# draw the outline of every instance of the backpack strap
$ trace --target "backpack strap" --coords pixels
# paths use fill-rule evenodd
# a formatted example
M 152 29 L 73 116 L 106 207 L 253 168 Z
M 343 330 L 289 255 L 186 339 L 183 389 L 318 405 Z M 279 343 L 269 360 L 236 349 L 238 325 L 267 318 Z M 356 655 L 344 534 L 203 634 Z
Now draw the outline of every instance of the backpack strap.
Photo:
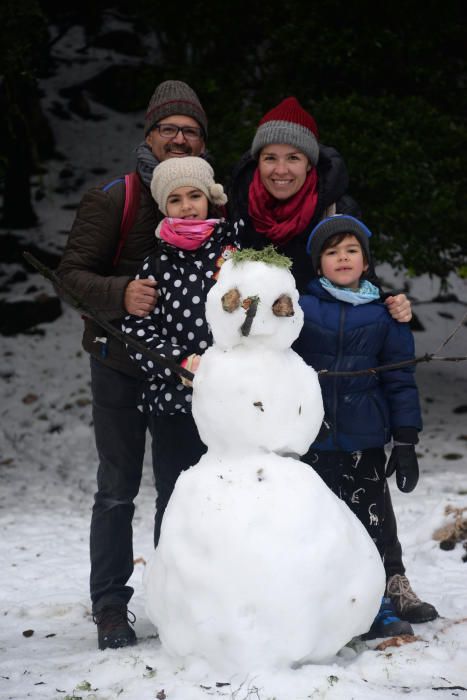
M 116 267 L 120 259 L 121 253 L 129 233 L 134 223 L 139 205 L 141 182 L 137 172 L 132 172 L 125 175 L 125 198 L 122 218 L 121 222 L 119 239 L 117 249 L 113 261 L 113 267 Z

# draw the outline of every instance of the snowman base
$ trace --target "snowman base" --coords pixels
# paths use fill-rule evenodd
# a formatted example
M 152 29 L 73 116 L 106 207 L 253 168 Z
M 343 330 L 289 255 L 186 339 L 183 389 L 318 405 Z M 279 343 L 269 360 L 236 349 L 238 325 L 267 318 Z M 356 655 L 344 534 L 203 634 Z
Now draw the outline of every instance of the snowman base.
M 160 542 L 145 575 L 146 605 L 148 616 L 158 629 L 162 644 L 168 653 L 181 659 L 204 659 L 215 670 L 229 673 L 246 672 L 259 668 L 281 668 L 329 659 L 354 637 L 367 632 L 379 608 L 385 585 L 384 569 L 376 547 L 361 524 L 344 503 L 337 498 L 311 468 L 296 459 L 258 452 L 247 456 L 226 458 L 206 453 L 196 466 L 181 474 L 164 516 Z

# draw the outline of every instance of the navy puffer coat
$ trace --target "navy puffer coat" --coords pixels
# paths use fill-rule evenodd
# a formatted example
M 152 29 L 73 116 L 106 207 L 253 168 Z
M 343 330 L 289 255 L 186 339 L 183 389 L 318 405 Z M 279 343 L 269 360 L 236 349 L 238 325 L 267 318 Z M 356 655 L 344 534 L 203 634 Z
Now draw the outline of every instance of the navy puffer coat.
M 337 300 L 323 289 L 317 278 L 309 283 L 308 292 L 299 299 L 305 315 L 304 328 L 293 347 L 314 370 L 354 371 L 414 359 L 414 341 L 409 325 L 393 321 L 382 302 L 377 301 L 355 306 Z M 332 430 L 325 440 L 314 444 L 312 449 L 354 451 L 384 446 L 391 438 L 407 431 L 401 429 L 411 428 L 414 433 L 422 428 L 418 391 L 415 383 L 414 364 L 404 368 L 378 373 L 347 377 L 320 377 L 326 414 L 331 423 Z

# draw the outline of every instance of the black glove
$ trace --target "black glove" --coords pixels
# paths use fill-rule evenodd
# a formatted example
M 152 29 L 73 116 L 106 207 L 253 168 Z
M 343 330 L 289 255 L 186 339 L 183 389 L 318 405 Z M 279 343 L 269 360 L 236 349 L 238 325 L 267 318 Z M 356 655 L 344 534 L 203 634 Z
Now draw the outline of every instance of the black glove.
M 417 457 L 415 451 L 415 445 L 409 444 L 404 445 L 395 445 L 392 450 L 391 454 L 386 467 L 386 477 L 390 477 L 396 471 L 396 482 L 400 491 L 407 493 L 413 491 L 418 482 L 419 476 L 419 470 Z

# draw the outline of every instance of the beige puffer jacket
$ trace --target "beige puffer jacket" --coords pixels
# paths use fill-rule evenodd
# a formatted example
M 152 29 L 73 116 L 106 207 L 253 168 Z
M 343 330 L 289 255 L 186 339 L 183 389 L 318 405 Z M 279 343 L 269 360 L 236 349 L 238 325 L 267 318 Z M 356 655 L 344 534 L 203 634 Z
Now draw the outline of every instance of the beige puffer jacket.
M 56 272 L 76 296 L 103 319 L 116 322 L 115 326 L 120 330 L 120 320 L 126 313 L 123 303 L 126 286 L 132 280 L 145 257 L 154 251 L 156 245 L 155 228 L 161 216 L 148 188 L 142 182 L 138 211 L 121 253 L 120 259 L 114 268 L 113 261 L 118 245 L 125 198 L 125 186 L 123 179 L 105 190 L 105 185 L 93 188 L 84 195 L 75 218 L 63 256 Z M 141 372 L 130 359 L 124 345 L 110 335 L 107 344 L 97 341 L 109 335 L 91 319 L 84 318 L 83 348 L 109 366 L 132 376 L 142 376 Z M 66 295 L 61 290 L 57 290 L 66 301 Z

